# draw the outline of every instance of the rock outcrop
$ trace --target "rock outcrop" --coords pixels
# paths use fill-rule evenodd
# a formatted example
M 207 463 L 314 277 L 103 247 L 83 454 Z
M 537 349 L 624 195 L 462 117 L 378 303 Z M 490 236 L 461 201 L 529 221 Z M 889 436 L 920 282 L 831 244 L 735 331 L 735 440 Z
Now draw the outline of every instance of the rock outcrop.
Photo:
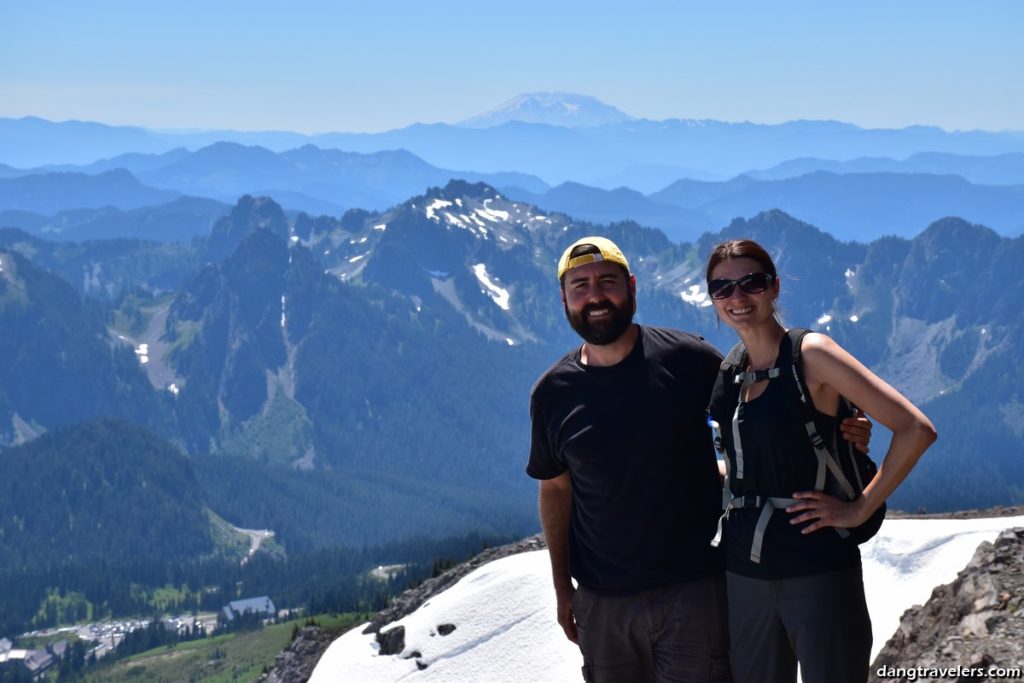
M 320 658 L 337 636 L 339 632 L 322 629 L 318 626 L 307 626 L 298 631 L 293 641 L 287 648 L 277 655 L 271 668 L 258 679 L 259 683 L 307 683 Z
M 987 679 L 996 679 L 1014 675 L 1008 672 L 1024 667 L 1024 527 L 1003 531 L 993 543 L 982 543 L 971 561 L 953 583 L 937 587 L 925 605 L 904 612 L 899 628 L 881 651 L 872 666 L 871 681 L 982 680 L 981 670 L 992 673 Z

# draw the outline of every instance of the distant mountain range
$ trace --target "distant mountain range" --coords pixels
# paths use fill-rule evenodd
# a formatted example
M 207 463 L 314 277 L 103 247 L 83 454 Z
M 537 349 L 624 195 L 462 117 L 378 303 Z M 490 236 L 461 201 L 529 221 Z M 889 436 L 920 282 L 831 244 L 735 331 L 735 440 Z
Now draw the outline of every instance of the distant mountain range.
M 41 179 L 40 186 L 49 182 L 45 198 L 41 192 L 34 207 L 44 213 L 14 210 L 0 210 L 0 229 L 13 226 L 46 239 L 64 241 L 81 241 L 101 239 L 140 239 L 164 242 L 188 241 L 196 237 L 208 237 L 215 221 L 229 211 L 230 206 L 214 200 L 196 197 L 181 197 L 165 203 L 137 208 L 114 208 L 121 206 L 130 206 L 133 202 L 112 188 L 103 191 L 109 201 L 101 208 L 65 208 L 60 190 L 66 178 L 59 176 Z M 156 194 L 158 202 L 163 197 Z M 103 175 L 97 180 L 104 181 Z
M 845 161 L 867 156 L 901 159 L 923 152 L 987 156 L 1024 152 L 1024 135 L 1020 132 L 948 131 L 919 125 L 900 129 L 868 129 L 833 121 L 793 121 L 780 124 L 732 123 L 710 120 L 673 119 L 662 121 L 635 119 L 590 97 L 561 93 L 535 93 L 518 97 L 492 111 L 457 124 L 419 124 L 374 134 L 334 132 L 310 135 L 287 132 L 194 131 L 164 132 L 75 121 L 56 123 L 36 118 L 0 119 L 0 163 L 22 168 L 58 164 L 86 164 L 128 153 L 162 154 L 183 147 L 194 150 L 219 142 L 232 142 L 279 152 L 311 144 L 321 148 L 368 154 L 404 149 L 435 167 L 486 173 L 515 172 L 538 177 L 550 185 L 569 181 L 614 188 L 614 182 L 648 193 L 680 178 L 723 179 L 754 169 L 770 168 L 795 158 L 813 157 Z
M 231 143 L 218 143 L 194 152 L 179 151 L 156 156 L 135 154 L 82 167 L 76 172 L 18 171 L 21 175 L 0 179 L 0 226 L 15 227 L 53 238 L 137 237 L 165 241 L 203 235 L 227 207 L 195 197 L 233 202 L 243 194 L 271 196 L 288 210 L 301 210 L 312 215 L 341 215 L 347 207 L 379 211 L 456 177 L 473 182 L 483 178 L 514 199 L 599 224 L 630 220 L 662 230 L 674 241 L 690 241 L 739 217 L 748 217 L 777 208 L 825 229 L 840 239 L 866 241 L 886 235 L 913 236 L 924 225 L 951 215 L 989 226 L 1008 236 L 1024 233 L 1024 185 L 977 185 L 957 176 L 916 173 L 841 173 L 818 171 L 780 180 L 759 180 L 743 175 L 728 181 L 679 180 L 647 196 L 626 188 L 606 190 L 571 182 L 550 188 L 535 177 L 512 173 L 492 174 L 466 173 L 435 168 L 408 152 L 348 153 L 308 146 L 280 153 Z M 989 169 L 983 157 L 958 157 L 949 163 L 991 174 L 1012 169 L 1015 157 L 1009 154 Z M 107 169 L 122 162 L 128 168 Z
M 745 175 L 756 180 L 781 180 L 800 176 L 818 171 L 826 171 L 839 174 L 856 173 L 899 173 L 945 175 L 956 175 L 974 184 L 987 185 L 1024 185 L 1024 153 L 1014 153 L 986 156 L 921 152 L 902 159 L 863 157 L 842 161 L 814 158 L 804 158 L 792 159 L 769 169 L 748 171 Z
M 835 173 L 819 171 L 783 180 L 758 181 L 744 175 L 722 183 L 682 180 L 647 196 L 628 189 L 604 190 L 569 182 L 539 194 L 512 187 L 504 188 L 508 196 L 596 223 L 630 220 L 662 230 L 675 241 L 690 241 L 739 217 L 748 218 L 776 208 L 824 229 L 841 240 L 869 241 L 889 234 L 912 238 L 921 226 L 952 215 L 993 227 L 1002 234 L 1014 236 L 1024 232 L 1024 186 L 977 186 L 955 176 L 891 173 Z
M 122 209 L 129 209 L 166 203 L 179 196 L 178 192 L 157 189 L 143 185 L 130 173 L 123 169 L 116 169 L 95 175 L 76 173 L 49 173 L 26 175 L 0 180 L 0 209 L 49 215 L 69 209 L 85 209 L 111 206 Z
M 511 185 L 543 193 L 548 186 L 535 177 L 517 173 L 482 174 L 469 171 L 451 171 L 435 167 L 404 150 L 361 154 L 322 149 L 309 145 L 279 153 L 261 147 L 219 142 L 191 153 L 181 148 L 162 154 L 128 154 L 82 166 L 44 167 L 40 169 L 9 169 L 7 178 L 0 178 L 0 210 L 26 211 L 46 215 L 73 209 L 109 206 L 125 209 L 161 204 L 180 194 L 199 196 L 233 203 L 243 194 L 270 195 L 289 209 L 315 214 L 341 215 L 347 208 L 384 209 L 432 186 L 440 186 L 455 178 L 501 186 Z

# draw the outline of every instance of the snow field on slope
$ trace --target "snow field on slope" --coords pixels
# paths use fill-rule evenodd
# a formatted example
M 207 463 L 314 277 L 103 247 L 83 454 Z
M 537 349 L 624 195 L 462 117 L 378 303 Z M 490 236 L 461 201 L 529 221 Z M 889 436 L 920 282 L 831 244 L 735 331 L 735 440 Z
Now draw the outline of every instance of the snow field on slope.
M 374 635 L 362 635 L 362 626 L 343 635 L 330 646 L 315 670 L 310 683 L 386 683 L 396 681 L 464 683 L 553 683 L 581 681 L 582 659 L 576 646 L 567 641 L 555 619 L 555 602 L 546 550 L 507 557 L 483 566 L 406 617 L 383 629 L 404 625 L 406 649 L 399 655 L 380 657 Z M 1002 529 L 1024 526 L 1024 516 L 959 520 L 887 519 L 877 537 L 862 546 L 866 595 L 874 633 L 872 659 L 894 632 L 905 609 L 924 603 L 936 586 L 951 582 L 966 564 L 982 541 L 993 541 Z M 436 630 L 440 624 L 453 624 L 457 628 L 445 637 Z M 417 660 L 428 666 L 420 671 Z

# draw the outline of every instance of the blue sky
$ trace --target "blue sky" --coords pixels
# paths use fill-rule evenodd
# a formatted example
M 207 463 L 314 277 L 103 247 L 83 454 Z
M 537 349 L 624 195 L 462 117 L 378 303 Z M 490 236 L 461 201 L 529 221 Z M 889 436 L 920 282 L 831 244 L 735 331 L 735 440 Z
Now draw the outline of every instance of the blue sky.
M 972 3 L 916 0 L 847 2 L 621 2 L 386 2 L 172 2 L 0 2 L 0 116 L 90 120 L 162 128 L 286 129 L 305 132 L 385 130 L 418 122 L 455 122 L 487 110 L 522 92 L 563 91 L 592 95 L 635 116 L 650 118 L 708 118 L 769 123 L 800 118 L 842 120 L 869 127 L 900 127 L 919 123 L 951 129 L 1024 130 L 1024 3 L 1013 0 Z

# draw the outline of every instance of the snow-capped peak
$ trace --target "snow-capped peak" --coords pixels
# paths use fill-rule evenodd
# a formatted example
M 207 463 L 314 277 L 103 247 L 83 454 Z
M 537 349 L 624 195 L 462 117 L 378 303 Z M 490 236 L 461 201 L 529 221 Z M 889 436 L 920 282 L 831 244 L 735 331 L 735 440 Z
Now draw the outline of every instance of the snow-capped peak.
M 514 121 L 543 124 L 566 127 L 593 127 L 632 120 L 633 118 L 616 108 L 590 96 L 560 92 L 523 93 L 487 112 L 459 122 L 460 126 L 476 128 L 490 128 Z

